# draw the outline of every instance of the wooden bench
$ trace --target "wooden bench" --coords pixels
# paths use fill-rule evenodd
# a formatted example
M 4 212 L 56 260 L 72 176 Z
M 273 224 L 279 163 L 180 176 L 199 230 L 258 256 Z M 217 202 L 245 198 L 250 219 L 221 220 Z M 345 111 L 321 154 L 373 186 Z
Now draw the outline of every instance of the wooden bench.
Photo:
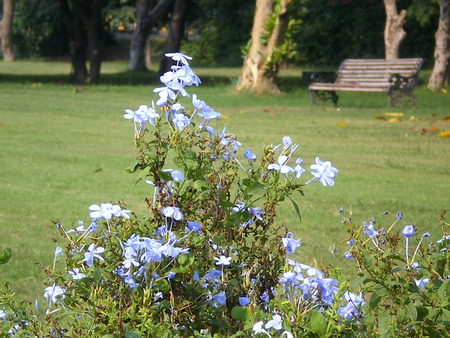
M 413 90 L 418 81 L 418 74 L 423 63 L 423 59 L 419 58 L 411 58 L 407 59 L 397 59 L 393 60 L 375 59 L 346 59 L 341 65 L 336 75 L 336 79 L 334 83 L 319 80 L 310 84 L 309 89 L 311 100 L 311 106 L 315 103 L 325 102 L 329 98 L 337 105 L 338 99 L 336 92 L 340 91 L 353 92 L 362 92 L 371 93 L 375 92 L 386 93 L 389 99 L 389 107 L 402 105 L 404 100 L 403 96 L 408 94 L 412 106 L 416 105 Z

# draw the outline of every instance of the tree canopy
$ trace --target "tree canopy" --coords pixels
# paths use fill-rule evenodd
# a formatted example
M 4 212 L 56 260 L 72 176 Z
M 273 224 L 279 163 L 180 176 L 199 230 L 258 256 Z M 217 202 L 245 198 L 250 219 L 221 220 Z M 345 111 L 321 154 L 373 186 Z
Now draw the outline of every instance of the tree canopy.
M 327 66 L 336 67 L 344 58 L 384 58 L 384 45 L 383 34 L 386 16 L 383 0 L 324 0 L 320 1 L 308 0 L 291 0 L 290 18 L 296 22 L 297 28 L 291 31 L 290 37 L 295 44 L 296 55 L 290 62 L 300 65 L 309 65 L 315 67 Z M 180 49 L 206 64 L 242 65 L 243 51 L 249 42 L 255 8 L 255 0 L 186 0 L 188 7 L 183 17 L 185 33 Z M 88 4 L 83 0 L 15 0 L 13 39 L 17 58 L 36 57 L 55 57 L 68 56 L 70 49 L 69 29 L 65 18 L 62 14 L 61 3 L 68 3 L 67 9 L 75 9 L 74 4 L 79 3 Z M 427 61 L 427 66 L 432 65 L 435 42 L 434 36 L 438 26 L 439 16 L 439 1 L 396 0 L 398 12 L 406 8 L 408 14 L 403 28 L 407 34 L 400 47 L 399 57 L 424 57 Z M 129 0 L 98 0 L 101 5 L 99 44 L 103 47 L 115 43 L 115 27 L 135 27 L 136 19 L 136 2 Z M 169 27 L 176 1 L 166 0 L 141 0 L 137 3 L 147 2 L 149 12 L 161 2 L 171 3 L 169 10 L 154 23 L 158 28 Z M 94 33 L 84 29 L 80 34 L 84 41 L 85 48 L 89 48 L 88 35 Z M 84 28 L 88 21 L 84 17 Z M 87 59 L 90 55 L 86 49 Z

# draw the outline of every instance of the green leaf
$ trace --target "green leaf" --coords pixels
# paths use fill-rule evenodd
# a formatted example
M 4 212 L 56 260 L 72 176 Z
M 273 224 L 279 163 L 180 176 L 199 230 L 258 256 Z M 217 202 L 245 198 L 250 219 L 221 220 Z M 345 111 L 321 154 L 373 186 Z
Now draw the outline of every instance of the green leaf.
M 193 253 L 191 252 L 187 253 L 189 254 L 185 254 L 179 255 L 177 259 L 180 265 L 184 267 L 187 267 L 193 264 L 195 260 L 195 257 Z
M 210 191 L 208 190 L 204 190 L 206 191 L 201 191 L 203 192 L 199 194 L 196 199 L 197 201 L 200 200 L 205 200 L 208 196 L 210 193 Z
M 417 311 L 417 320 L 419 321 L 423 321 L 427 316 L 429 312 L 427 308 L 424 306 L 420 305 L 416 307 Z
M 398 306 L 397 309 L 397 317 L 399 322 L 403 324 L 407 323 L 406 322 L 406 315 L 402 308 L 403 307 Z
M 124 338 L 139 338 L 142 336 L 139 333 L 135 332 L 126 331 L 124 336 L 126 337 Z
M 102 278 L 102 273 L 100 269 L 96 268 L 95 267 L 94 273 L 93 275 L 95 284 L 98 284 Z
M 248 195 L 255 197 L 259 197 L 264 196 L 266 192 L 263 185 L 262 184 L 258 182 L 254 182 L 246 191 Z
M 239 285 L 239 281 L 238 280 L 233 278 L 234 279 L 230 279 L 228 283 L 229 285 L 234 287 L 238 285 Z
M 288 197 L 292 203 L 292 204 L 297 215 L 299 219 L 300 224 L 302 220 L 301 217 L 300 211 L 298 206 L 296 202 L 289 196 Z
M 450 292 L 449 288 L 450 286 L 450 279 L 446 279 L 439 288 L 438 291 L 438 296 L 443 300 L 447 300 L 449 296 Z
M 202 180 L 197 180 L 192 184 L 193 188 L 197 190 L 201 190 L 203 188 L 207 188 L 205 189 L 209 188 L 208 183 L 207 185 L 206 181 Z
M 382 297 L 386 296 L 387 292 L 386 288 L 384 286 L 380 285 L 376 285 L 374 288 L 374 292 L 380 297 Z
M 0 255 L 0 264 L 6 264 L 10 259 L 12 254 L 11 249 L 7 248 L 5 250 L 4 248 L 4 253 L 1 257 Z
M 149 166 L 145 168 L 139 173 L 139 178 L 143 178 L 147 176 L 149 174 L 150 170 L 150 166 Z
M 415 306 L 412 302 L 407 303 L 409 304 L 404 304 L 403 308 L 404 308 L 407 315 L 414 321 L 417 319 L 417 310 Z
M 352 282 L 350 286 L 352 289 L 357 288 L 360 284 L 364 284 L 366 280 L 366 277 L 365 276 L 361 276 L 359 277 L 358 277 Z
M 249 312 L 247 308 L 246 307 L 236 306 L 231 310 L 231 315 L 233 319 L 238 320 L 242 322 L 246 322 L 248 320 L 249 316 Z
M 171 181 L 172 179 L 171 172 L 169 171 L 160 170 L 159 172 L 158 170 L 158 174 L 160 178 L 166 181 Z
M 378 319 L 379 321 L 379 332 L 378 332 L 380 337 L 384 337 L 387 336 L 390 330 L 391 317 L 387 311 L 384 312 L 380 314 Z
M 185 180 L 181 185 L 179 190 L 178 193 L 179 196 L 183 196 L 186 192 L 187 190 L 191 185 L 191 181 L 189 180 Z
M 170 289 L 170 287 L 166 279 L 165 278 L 163 279 L 158 279 L 154 284 L 154 289 L 160 291 L 164 293 L 168 293 Z M 176 269 L 171 269 L 174 270 Z
M 377 293 L 373 292 L 369 300 L 369 306 L 371 310 L 377 309 L 376 308 L 377 306 L 381 299 L 381 298 Z
M 136 170 L 139 164 L 139 160 L 138 162 L 137 160 L 133 162 L 129 167 L 125 168 L 126 171 L 130 173 L 134 173 Z
M 319 335 L 324 335 L 322 334 L 326 333 L 327 327 L 327 323 L 325 318 L 323 314 L 317 311 L 312 311 L 311 316 L 310 323 L 312 331 Z
M 444 308 L 442 308 L 442 320 L 445 322 L 450 322 L 450 311 Z

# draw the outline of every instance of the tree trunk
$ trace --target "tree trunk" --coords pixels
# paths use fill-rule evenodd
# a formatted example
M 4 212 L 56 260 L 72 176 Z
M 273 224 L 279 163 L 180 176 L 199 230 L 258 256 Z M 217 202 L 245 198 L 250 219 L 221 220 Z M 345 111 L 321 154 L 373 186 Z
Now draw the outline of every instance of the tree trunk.
M 71 82 L 78 83 L 85 83 L 88 77 L 88 73 L 86 65 L 86 49 L 84 36 L 83 25 L 79 12 L 75 11 L 71 11 L 66 0 L 60 0 L 59 2 L 66 24 L 68 30 L 69 40 L 70 55 L 72 67 L 70 77 Z
M 85 24 L 87 28 L 88 43 L 89 55 L 89 77 L 88 81 L 94 83 L 98 82 L 100 78 L 101 60 L 101 46 L 100 42 L 101 22 L 101 13 L 103 5 L 103 0 L 94 0 L 93 8 L 89 11 L 92 13 L 85 13 Z
M 184 34 L 184 26 L 188 5 L 188 0 L 176 0 L 171 20 L 169 27 L 168 37 L 166 43 L 165 52 L 178 52 L 180 48 L 182 38 Z M 169 70 L 173 63 L 171 59 L 163 57 L 160 62 L 159 72 L 157 73 L 162 74 Z
M 443 87 L 449 79 L 450 73 L 450 4 L 450 0 L 440 0 L 440 10 L 439 25 L 435 35 L 436 42 L 434 56 L 434 65 L 432 73 L 429 79 L 428 86 L 429 90 L 437 90 Z
M 399 48 L 401 43 L 404 39 L 406 37 L 406 33 L 403 29 L 407 12 L 404 9 L 400 11 L 400 14 L 398 14 L 395 0 L 384 0 L 384 4 L 386 13 L 386 23 L 384 32 L 385 52 L 385 58 L 389 60 L 390 59 L 399 59 Z
M 145 47 L 145 64 L 147 68 L 150 68 L 152 66 L 151 53 L 151 44 L 150 37 L 147 37 Z
M 261 43 L 261 36 L 265 31 L 267 18 L 273 14 L 273 0 L 256 0 L 256 6 L 251 36 L 251 46 L 245 58 L 237 86 L 235 90 L 247 90 L 257 93 L 267 92 L 276 93 L 281 92 L 275 82 L 278 71 L 278 67 L 265 67 L 273 56 L 274 47 L 280 44 L 283 40 L 288 20 L 287 9 L 290 0 L 281 0 L 280 11 L 277 13 L 278 17 L 277 22 L 266 44 Z
M 12 33 L 13 21 L 14 7 L 13 0 L 3 0 L 3 16 L 1 26 L 1 44 L 3 56 L 4 61 L 9 62 L 14 61 L 15 57 L 12 40 Z
M 151 30 L 157 21 L 165 15 L 166 15 L 169 9 L 169 6 L 172 2 L 172 0 L 160 0 L 150 12 L 153 2 L 152 0 L 136 0 L 136 18 L 137 24 L 131 40 L 130 51 L 130 59 L 128 69 L 130 71 L 146 70 L 145 59 L 145 44 Z

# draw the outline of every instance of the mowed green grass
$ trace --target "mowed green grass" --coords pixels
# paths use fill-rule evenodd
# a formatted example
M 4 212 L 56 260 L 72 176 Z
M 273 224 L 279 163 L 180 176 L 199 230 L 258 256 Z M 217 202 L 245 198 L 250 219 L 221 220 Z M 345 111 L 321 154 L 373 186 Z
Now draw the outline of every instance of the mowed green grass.
M 387 97 L 381 94 L 341 94 L 339 110 L 330 104 L 310 108 L 307 87 L 300 84 L 301 69 L 283 70 L 280 80 L 284 93 L 279 95 L 254 95 L 232 92 L 240 69 L 198 68 L 193 66 L 205 84 L 189 90 L 224 115 L 222 120 L 211 125 L 220 131 L 225 125 L 228 131 L 235 134 L 243 145 L 239 155 L 249 146 L 260 157 L 264 145 L 280 143 L 282 136 L 287 135 L 300 145 L 295 155 L 303 158 L 305 170 L 317 155 L 322 160 L 329 160 L 339 170 L 334 187 L 323 187 L 318 183 L 306 186 L 305 197 L 295 196 L 303 217 L 300 223 L 290 203 L 283 204 L 278 214 L 278 221 L 286 224 L 302 242 L 296 259 L 310 265 L 317 261 L 324 265 L 342 266 L 346 277 L 351 278 L 355 272 L 350 263 L 342 258 L 346 237 L 338 210 L 342 207 L 357 223 L 375 217 L 381 227 L 389 224 L 398 210 L 404 212 L 404 218 L 397 230 L 406 224 L 415 224 L 421 232 L 430 231 L 432 240 L 438 240 L 440 228 L 439 215 L 449 207 L 450 139 L 437 137 L 438 133 L 450 129 L 450 123 L 442 119 L 450 114 L 450 96 L 441 92 L 432 94 L 423 85 L 429 72 L 423 71 L 424 80 L 417 90 L 417 107 L 413 110 L 408 103 L 402 108 L 387 108 Z M 42 298 L 42 267 L 51 265 L 55 246 L 63 244 L 53 221 L 60 221 L 67 229 L 75 226 L 79 220 L 89 221 L 89 204 L 123 201 L 141 217 L 147 216 L 144 199 L 153 191 L 142 182 L 135 185 L 136 177 L 124 170 L 135 158 L 132 122 L 123 119 L 123 109 L 135 109 L 157 97 L 151 91 L 158 84 L 153 73 L 127 74 L 125 63 L 103 63 L 103 83 L 96 85 L 76 86 L 65 82 L 71 66 L 67 63 L 23 62 L 0 65 L 0 249 L 8 247 L 13 251 L 12 261 L 0 267 L 0 283 L 10 282 L 20 299 Z M 384 113 L 403 113 L 399 122 L 389 122 L 390 117 Z M 387 219 L 381 215 L 385 211 L 391 211 L 391 217 Z M 304 181 L 310 178 L 307 170 Z

